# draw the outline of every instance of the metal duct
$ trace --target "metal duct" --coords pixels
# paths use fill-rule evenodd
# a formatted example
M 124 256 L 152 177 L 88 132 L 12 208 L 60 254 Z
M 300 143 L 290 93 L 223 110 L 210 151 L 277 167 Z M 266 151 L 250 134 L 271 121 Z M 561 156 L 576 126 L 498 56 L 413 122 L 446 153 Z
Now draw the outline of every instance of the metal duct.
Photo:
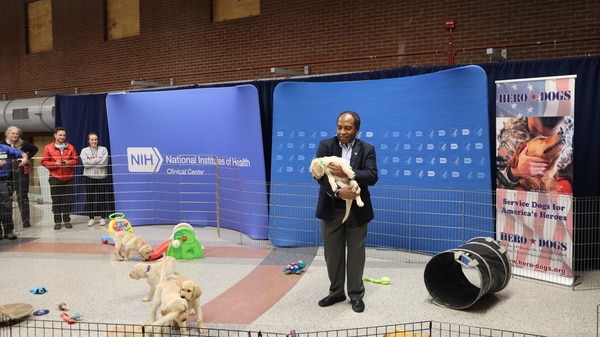
M 44 97 L 25 99 L 20 99 L 4 101 L 0 101 L 0 112 L 2 117 L 0 120 L 0 130 L 5 130 L 10 126 L 17 126 L 24 132 L 44 132 L 53 131 L 55 126 L 55 96 Z

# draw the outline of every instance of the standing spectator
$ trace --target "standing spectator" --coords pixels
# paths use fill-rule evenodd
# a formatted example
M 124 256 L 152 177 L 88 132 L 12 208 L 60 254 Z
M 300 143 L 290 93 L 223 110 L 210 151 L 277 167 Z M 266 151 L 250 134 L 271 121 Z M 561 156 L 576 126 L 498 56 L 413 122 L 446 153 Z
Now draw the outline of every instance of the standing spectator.
M 338 116 L 337 123 L 337 136 L 321 140 L 316 152 L 316 157 L 337 156 L 348 161 L 355 173 L 355 179 L 361 189 L 360 195 L 364 203 L 364 207 L 358 207 L 356 203 L 352 203 L 351 211 L 347 220 L 342 223 L 345 212 L 345 200 L 354 199 L 356 195 L 351 186 L 332 190 L 325 174 L 318 182 L 320 186 L 318 201 L 316 209 L 316 217 L 321 219 L 321 229 L 323 240 L 325 260 L 330 283 L 329 294 L 318 302 L 319 306 L 326 307 L 346 300 L 345 285 L 347 276 L 347 292 L 353 312 L 363 312 L 365 308 L 363 300 L 365 289 L 362 279 L 366 257 L 365 250 L 368 223 L 374 218 L 374 214 L 368 186 L 372 186 L 378 181 L 378 174 L 375 149 L 373 145 L 356 138 L 361 123 L 359 115 L 355 112 L 345 111 Z M 339 165 L 330 163 L 329 167 L 335 176 L 347 178 Z
M 104 147 L 99 145 L 99 138 L 97 134 L 92 132 L 88 134 L 88 142 L 89 146 L 83 149 L 80 154 L 81 161 L 84 167 L 83 172 L 83 180 L 86 192 L 86 212 L 89 216 L 89 220 L 87 226 L 90 227 L 95 224 L 95 216 L 100 216 L 99 225 L 104 226 L 108 217 L 107 209 L 108 203 L 108 186 L 107 182 L 108 150 Z
M 54 141 L 44 147 L 41 164 L 49 170 L 49 180 L 52 202 L 52 209 L 54 216 L 54 229 L 59 230 L 63 221 L 66 228 L 72 228 L 71 219 L 70 214 L 74 191 L 74 168 L 78 162 L 77 152 L 74 146 L 66 142 L 67 132 L 65 127 L 56 127 L 54 131 Z
M 28 163 L 21 166 L 17 165 L 13 165 L 12 178 L 12 187 L 16 193 L 17 201 L 20 211 L 23 227 L 26 228 L 31 226 L 30 217 L 29 194 L 30 180 L 31 164 Z M 26 153 L 28 158 L 29 159 L 33 158 L 38 151 L 38 148 L 34 145 L 24 141 L 21 137 L 21 129 L 15 126 L 10 126 L 5 133 L 5 138 L 0 144 L 4 144 L 20 150 Z
M 12 163 L 11 159 L 19 158 L 19 166 L 27 165 L 28 159 L 27 154 L 20 150 L 14 148 L 7 145 L 1 144 L 0 147 L 0 220 L 2 224 L 4 234 L 0 233 L 0 239 L 5 238 L 11 240 L 17 239 L 17 236 L 13 233 L 14 229 L 12 210 L 12 204 L 11 191 L 9 187 L 11 177 Z

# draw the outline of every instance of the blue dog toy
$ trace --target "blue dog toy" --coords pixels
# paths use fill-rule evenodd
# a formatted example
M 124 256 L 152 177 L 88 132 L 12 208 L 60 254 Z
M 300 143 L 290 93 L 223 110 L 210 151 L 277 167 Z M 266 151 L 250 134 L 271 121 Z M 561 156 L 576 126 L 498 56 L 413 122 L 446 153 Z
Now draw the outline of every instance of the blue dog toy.
M 35 294 L 43 294 L 47 292 L 47 289 L 45 287 L 39 286 L 37 287 L 35 287 L 29 290 L 30 293 Z
M 305 267 L 306 267 L 306 263 L 304 261 L 300 260 L 295 263 L 291 263 L 285 267 L 283 271 L 284 271 L 285 274 L 301 274 Z
M 114 245 L 114 238 L 113 238 L 109 236 L 102 236 L 101 241 L 103 244 L 107 244 Z

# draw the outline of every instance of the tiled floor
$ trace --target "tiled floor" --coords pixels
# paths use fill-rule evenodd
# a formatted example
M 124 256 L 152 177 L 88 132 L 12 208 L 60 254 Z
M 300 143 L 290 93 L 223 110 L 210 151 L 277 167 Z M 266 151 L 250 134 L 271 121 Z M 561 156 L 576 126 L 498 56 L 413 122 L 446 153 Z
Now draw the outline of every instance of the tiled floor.
M 600 290 L 574 291 L 568 288 L 513 277 L 505 289 L 482 298 L 467 310 L 452 310 L 432 303 L 423 279 L 425 263 L 404 263 L 397 259 L 379 259 L 373 250 L 368 253 L 365 275 L 374 278 L 391 277 L 391 286 L 366 282 L 365 312 L 360 314 L 353 312 L 348 302 L 321 309 L 316 302 L 327 293 L 328 282 L 321 248 L 271 248 L 267 241 L 254 242 L 236 232 L 207 227 L 194 229 L 196 235 L 205 248 L 205 258 L 178 261 L 180 273 L 198 282 L 204 291 L 200 300 L 208 329 L 223 329 L 270 332 L 287 334 L 293 329 L 298 333 L 367 327 L 426 321 L 450 322 L 462 325 L 550 336 L 596 336 L 598 319 L 597 306 L 600 302 Z M 0 240 L 0 305 L 11 303 L 30 303 L 37 309 L 50 309 L 50 314 L 43 316 L 31 316 L 20 324 L 25 325 L 37 320 L 61 320 L 57 304 L 64 301 L 72 313 L 81 313 L 85 322 L 149 324 L 151 303 L 141 301 L 149 288 L 144 280 L 131 280 L 128 275 L 133 265 L 142 261 L 135 254 L 131 261 L 122 262 L 111 260 L 112 246 L 100 242 L 105 233 L 97 225 L 88 229 L 86 217 L 74 217 L 74 228 L 54 231 L 50 222 L 38 221 L 33 227 L 23 230 L 16 241 Z M 135 232 L 156 247 L 170 237 L 173 226 L 135 226 Z M 286 264 L 300 259 L 306 261 L 309 267 L 300 275 L 282 273 Z M 28 291 L 37 286 L 44 286 L 49 291 L 42 295 L 34 295 Z M 0 336 L 10 336 L 2 332 L 9 328 L 2 326 Z

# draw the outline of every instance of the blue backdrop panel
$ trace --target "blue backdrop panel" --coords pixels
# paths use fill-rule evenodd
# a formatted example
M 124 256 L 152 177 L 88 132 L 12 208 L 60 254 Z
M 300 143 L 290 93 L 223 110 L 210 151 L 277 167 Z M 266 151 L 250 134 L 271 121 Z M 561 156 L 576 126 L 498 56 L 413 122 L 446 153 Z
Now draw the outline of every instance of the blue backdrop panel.
M 134 225 L 185 222 L 195 225 L 207 225 L 216 226 L 218 218 L 222 227 L 238 230 L 255 239 L 266 239 L 268 232 L 264 158 L 257 91 L 253 85 L 244 85 L 235 87 L 109 94 L 107 98 L 107 108 L 113 159 L 116 210 L 124 213 Z
M 336 135 L 336 115 L 345 110 L 355 110 L 361 115 L 362 123 L 358 137 L 376 146 L 380 182 L 371 190 L 375 198 L 398 198 L 398 190 L 377 187 L 382 186 L 410 186 L 433 189 L 426 198 L 421 199 L 411 191 L 406 203 L 392 205 L 382 200 L 375 200 L 376 218 L 370 225 L 370 233 L 391 233 L 390 237 L 368 235 L 368 245 L 404 248 L 418 247 L 428 251 L 437 251 L 456 245 L 453 241 L 463 237 L 463 216 L 472 210 L 462 205 L 458 208 L 454 202 L 457 196 L 451 189 L 467 190 L 472 189 L 490 190 L 492 185 L 487 104 L 487 78 L 485 72 L 478 66 L 467 66 L 423 75 L 389 79 L 348 82 L 310 83 L 284 82 L 275 87 L 273 117 L 273 145 L 271 175 L 272 187 L 271 204 L 279 206 L 270 209 L 271 221 L 269 237 L 275 245 L 288 246 L 321 244 L 320 235 L 308 235 L 319 231 L 319 224 L 314 217 L 318 184 L 308 191 L 299 191 L 292 183 L 309 183 L 313 180 L 308 169 L 320 140 Z M 473 224 L 474 233 L 493 233 L 493 222 Z M 294 217 L 285 217 L 285 206 L 298 208 Z M 491 209 L 483 214 L 477 208 L 478 216 L 493 218 Z M 297 194 L 312 194 L 312 198 L 294 199 Z M 411 209 L 409 220 L 400 211 Z M 411 240 L 401 234 L 410 232 Z M 435 214 L 452 214 L 462 212 L 457 216 Z

